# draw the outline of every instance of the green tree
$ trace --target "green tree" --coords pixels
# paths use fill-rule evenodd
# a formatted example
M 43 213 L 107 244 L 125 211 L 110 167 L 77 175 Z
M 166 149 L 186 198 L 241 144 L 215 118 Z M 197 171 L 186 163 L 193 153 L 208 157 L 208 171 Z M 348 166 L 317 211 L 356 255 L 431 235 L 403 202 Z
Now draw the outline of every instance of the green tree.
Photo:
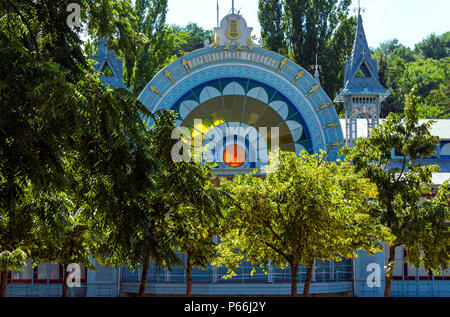
M 142 265 L 142 275 L 139 295 L 144 295 L 150 259 L 157 263 L 171 265 L 179 262 L 171 244 L 171 238 L 164 229 L 164 219 L 167 213 L 176 206 L 171 199 L 176 187 L 175 182 L 177 176 L 170 152 L 172 145 L 170 137 L 173 127 L 174 114 L 170 112 L 160 112 L 152 116 L 154 123 L 153 127 L 142 130 L 143 138 L 141 144 L 131 144 L 132 150 L 119 151 L 121 144 L 127 144 L 126 139 L 116 143 L 118 148 L 109 149 L 105 146 L 105 152 L 93 157 L 101 164 L 96 163 L 96 177 L 90 183 L 89 206 L 98 210 L 92 220 L 93 226 L 93 234 L 101 241 L 100 246 L 94 253 L 101 264 L 113 266 L 124 265 L 134 269 Z M 89 162 L 94 161 L 90 157 L 82 166 L 89 166 Z
M 420 60 L 408 64 L 403 75 L 402 82 L 402 90 L 409 91 L 417 84 L 417 95 L 423 100 L 422 109 L 428 106 L 429 108 L 438 107 L 438 111 L 433 118 L 439 118 L 450 114 L 450 56 L 439 60 L 432 59 Z
M 388 263 L 385 272 L 385 296 L 390 296 L 391 290 L 392 273 L 395 259 L 395 247 L 403 245 L 408 254 L 407 262 L 417 266 L 422 265 L 428 270 L 437 272 L 449 266 L 449 227 L 442 224 L 449 216 L 447 183 L 440 187 L 439 193 L 432 202 L 420 205 L 419 202 L 424 194 L 431 193 L 432 187 L 432 173 L 439 171 L 438 165 L 421 165 L 419 159 L 433 155 L 435 151 L 434 147 L 440 140 L 436 137 L 431 135 L 430 130 L 433 121 L 418 125 L 417 100 L 413 89 L 406 99 L 404 118 L 397 114 L 390 114 L 383 123 L 376 127 L 367 139 L 358 139 L 352 148 L 343 148 L 342 154 L 346 155 L 346 159 L 354 164 L 355 168 L 377 185 L 379 193 L 379 208 L 376 214 L 380 222 L 390 229 L 394 237 L 392 243 L 388 243 L 389 251 Z M 401 153 L 402 158 L 400 166 L 395 166 L 391 152 L 394 148 Z M 440 244 L 436 249 L 428 248 L 433 244 Z M 440 241 L 432 240 L 439 237 Z
M 108 176 L 112 172 L 122 175 L 120 181 L 110 182 L 106 176 L 106 184 L 98 184 L 105 187 L 114 199 L 107 205 L 100 199 L 95 198 L 92 204 L 99 210 L 94 221 L 100 226 L 106 226 L 107 230 L 102 229 L 98 234 L 102 241 L 101 246 L 96 252 L 102 264 L 111 265 L 125 265 L 133 269 L 143 267 L 138 295 L 143 296 L 146 290 L 148 269 L 150 260 L 160 268 L 165 266 L 170 270 L 175 265 L 182 265 L 176 251 L 185 252 L 189 255 L 194 265 L 199 265 L 202 256 L 206 256 L 208 245 L 213 242 L 206 237 L 201 241 L 191 241 L 190 237 L 214 232 L 212 225 L 205 220 L 202 224 L 210 224 L 209 226 L 197 227 L 198 231 L 186 231 L 191 224 L 197 224 L 204 217 L 209 217 L 211 221 L 220 215 L 220 199 L 214 199 L 215 188 L 209 185 L 210 180 L 209 169 L 194 162 L 175 162 L 172 157 L 172 149 L 178 140 L 172 139 L 172 133 L 175 127 L 174 121 L 177 115 L 172 111 L 161 111 L 153 116 L 154 125 L 146 132 L 147 138 L 144 144 L 131 153 L 134 158 L 125 168 L 112 170 L 105 164 L 106 170 L 98 173 Z M 109 162 L 103 158 L 100 162 Z M 111 180 L 116 178 L 111 174 Z M 103 205 L 98 205 L 97 201 Z
M 384 42 L 380 44 L 379 48 L 376 49 L 376 53 L 378 51 L 384 53 L 384 55 L 388 58 L 395 56 L 399 56 L 399 57 L 407 62 L 411 62 L 415 61 L 418 57 L 415 52 L 408 47 L 402 44 L 397 40 L 399 39 L 392 39 L 394 40 L 389 40 Z
M 420 58 L 426 59 L 430 58 L 432 59 L 439 60 L 450 56 L 450 32 L 447 32 L 438 37 L 436 34 L 432 34 L 422 41 L 415 46 L 415 51 L 422 57 Z
M 344 63 L 346 55 L 350 54 L 356 28 L 356 19 L 348 16 L 351 0 L 323 0 L 315 1 L 303 0 L 299 1 L 289 0 L 271 1 L 260 1 L 258 15 L 261 26 L 261 31 L 265 47 L 285 55 L 312 72 L 316 61 L 316 53 L 322 67 L 321 76 L 323 87 L 329 96 L 333 98 L 342 86 L 343 82 Z
M 80 170 L 76 160 L 71 160 L 68 168 L 68 158 L 73 156 L 86 161 L 106 148 L 112 153 L 118 144 L 139 144 L 140 118 L 147 110 L 124 92 L 113 92 L 103 87 L 96 77 L 81 50 L 80 28 L 70 28 L 66 22 L 68 1 L 26 1 L 2 0 L 0 4 L 0 40 L 2 48 L 0 55 L 3 62 L 0 69 L 0 97 L 2 104 L 0 111 L 0 230 L 0 252 L 14 252 L 20 248 L 31 248 L 35 241 L 31 230 L 36 221 L 57 216 L 54 212 L 62 213 L 62 210 L 49 210 L 38 208 L 35 202 L 56 193 L 65 193 L 70 197 L 74 197 L 76 203 L 87 197 L 82 195 L 90 190 L 76 191 L 75 187 L 88 188 L 89 182 L 94 176 L 103 177 L 85 172 L 100 162 L 94 161 L 84 167 L 85 174 L 76 178 L 83 181 L 74 186 L 74 178 L 68 169 Z M 88 31 L 108 39 L 110 45 L 120 50 L 129 50 L 127 42 L 137 40 L 138 36 L 131 27 L 129 1 L 102 2 L 80 1 L 82 20 Z M 6 295 L 6 279 L 2 278 L 2 296 Z M 6 276 L 7 271 L 2 271 L 2 277 Z M 114 143 L 119 140 L 126 143 Z M 121 155 L 122 159 L 128 155 Z
M 350 164 L 341 162 L 326 162 L 326 153 L 311 155 L 303 151 L 298 158 L 293 152 L 281 152 L 279 161 L 272 160 L 265 179 L 249 175 L 235 177 L 233 181 L 225 183 L 233 198 L 234 203 L 229 208 L 227 218 L 229 222 L 229 229 L 218 248 L 221 255 L 217 263 L 227 265 L 232 273 L 245 256 L 252 264 L 265 268 L 269 263 L 285 268 L 288 264 L 291 269 L 291 296 L 297 296 L 298 265 L 304 265 L 308 271 L 303 293 L 306 297 L 309 293 L 313 265 L 315 260 L 334 260 L 339 261 L 343 258 L 352 258 L 356 256 L 356 251 L 360 249 L 373 253 L 383 248 L 377 239 L 383 240 L 389 238 L 388 232 L 374 220 L 368 212 L 373 209 L 371 200 L 377 196 L 376 187 L 365 178 L 358 176 Z
M 174 244 L 176 251 L 187 256 L 186 271 L 186 295 L 191 297 L 192 285 L 192 268 L 197 267 L 206 270 L 206 266 L 215 259 L 217 253 L 214 238 L 220 235 L 220 226 L 217 225 L 221 222 L 222 214 L 222 198 L 221 191 L 215 187 L 212 181 L 211 169 L 208 165 L 197 166 L 198 174 L 202 174 L 203 188 L 200 188 L 199 197 L 179 205 L 178 209 L 171 211 L 167 218 L 167 223 L 168 229 L 174 237 L 175 242 Z
M 417 44 L 414 51 L 407 47 L 399 43 L 397 39 L 384 42 L 374 52 L 375 59 L 377 59 L 379 76 L 381 82 L 384 86 L 392 89 L 393 93 L 385 102 L 382 107 L 381 116 L 386 117 L 390 112 L 399 113 L 403 113 L 406 96 L 410 91 L 414 85 L 418 85 L 417 95 L 423 99 L 423 103 L 419 106 L 421 118 L 444 118 L 448 116 L 450 112 L 449 99 L 449 87 L 448 54 L 428 54 L 422 53 L 418 47 L 424 47 L 424 50 L 433 50 L 433 48 L 425 49 L 425 47 L 431 46 L 432 39 L 437 41 L 435 36 L 431 35 L 429 39 Z M 437 50 L 441 50 L 438 44 L 435 43 Z M 445 35 L 438 39 L 444 39 Z
M 136 41 L 132 43 L 134 55 L 125 55 L 124 72 L 124 81 L 127 87 L 131 88 L 135 96 L 139 95 L 143 89 L 156 74 L 161 69 L 173 60 L 173 56 L 175 39 L 173 31 L 166 25 L 167 4 L 167 0 L 136 0 L 132 9 L 130 10 L 136 18 L 133 20 L 132 27 L 138 32 L 146 37 L 146 41 Z
M 321 84 L 329 96 L 334 98 L 343 86 L 344 82 L 344 67 L 346 59 L 350 56 L 354 40 L 356 27 L 356 18 L 347 18 L 349 19 L 342 20 L 332 39 L 330 39 L 323 54 L 318 53 L 319 62 L 322 66 L 320 73 Z M 342 115 L 344 114 L 344 110 L 341 104 L 336 104 L 337 112 Z
M 186 54 L 191 52 L 195 50 L 203 48 L 205 41 L 211 42 L 211 37 L 213 36 L 213 32 L 210 30 L 206 30 L 199 26 L 195 23 L 189 23 L 185 26 L 181 26 L 173 25 L 172 28 L 175 38 L 175 50 L 173 55 L 179 58 Z
M 409 55 L 410 51 L 409 49 L 398 43 L 398 40 L 393 40 L 382 43 L 374 52 L 374 57 L 378 65 L 378 71 L 380 82 L 384 87 L 388 87 L 392 90 L 392 94 L 388 98 L 383 104 L 381 108 L 381 117 L 385 117 L 390 113 L 402 113 L 404 108 L 404 95 L 407 93 L 404 89 L 404 74 L 408 63 L 404 56 L 409 56 L 412 61 L 413 57 Z
M 62 297 L 68 297 L 69 293 L 68 278 L 70 274 L 68 272 L 68 266 L 73 263 L 82 264 L 91 269 L 95 269 L 90 260 L 91 253 L 94 249 L 95 242 L 92 239 L 87 222 L 89 220 L 83 212 L 85 208 L 77 206 L 72 199 L 64 193 L 56 193 L 34 201 L 35 209 L 40 209 L 42 213 L 47 213 L 48 217 L 36 217 L 33 222 L 32 235 L 32 242 L 26 247 L 29 257 L 33 259 L 35 265 L 42 262 L 47 263 L 58 263 L 62 265 L 63 273 Z
M 18 248 L 11 252 L 6 250 L 0 253 L 0 297 L 6 297 L 7 292 L 8 272 L 13 271 L 22 271 L 24 262 L 26 259 L 26 253 L 19 248 Z
M 258 18 L 260 23 L 262 27 L 261 32 L 263 43 L 263 48 L 276 52 L 283 55 L 287 55 L 288 53 L 282 21 L 283 15 L 283 9 L 282 2 L 278 0 L 259 0 L 258 5 Z

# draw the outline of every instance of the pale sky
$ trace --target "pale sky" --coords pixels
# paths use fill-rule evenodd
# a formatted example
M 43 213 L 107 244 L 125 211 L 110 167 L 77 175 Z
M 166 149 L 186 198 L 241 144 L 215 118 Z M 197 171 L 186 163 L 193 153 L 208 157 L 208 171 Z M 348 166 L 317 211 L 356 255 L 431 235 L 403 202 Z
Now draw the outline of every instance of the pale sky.
M 363 18 L 366 35 L 370 46 L 375 48 L 384 41 L 396 38 L 403 44 L 412 48 L 419 42 L 432 33 L 440 35 L 450 30 L 450 0 L 361 0 L 361 6 L 366 9 Z M 212 29 L 217 25 L 216 0 L 169 0 L 169 9 L 167 17 L 167 24 L 185 25 L 191 21 L 206 29 Z M 258 0 L 235 0 L 235 8 L 239 10 L 247 22 L 249 27 L 253 27 L 255 36 L 260 36 L 260 28 L 257 16 L 258 6 Z M 219 0 L 220 14 L 220 19 L 230 12 L 232 0 Z M 353 0 L 352 8 L 357 7 L 358 0 Z

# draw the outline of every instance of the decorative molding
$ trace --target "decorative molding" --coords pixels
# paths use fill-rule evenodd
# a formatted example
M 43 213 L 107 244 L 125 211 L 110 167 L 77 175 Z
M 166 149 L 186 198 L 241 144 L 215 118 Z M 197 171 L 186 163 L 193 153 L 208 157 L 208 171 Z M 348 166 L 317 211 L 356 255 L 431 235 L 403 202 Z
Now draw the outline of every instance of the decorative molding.
M 301 67 L 277 53 L 258 48 L 251 51 L 245 46 L 242 51 L 230 46 L 231 50 L 226 50 L 222 47 L 215 49 L 211 47 L 195 51 L 176 61 L 163 70 L 147 85 L 148 89 L 142 92 L 139 98 L 152 112 L 163 108 L 170 109 L 185 95 L 198 86 L 215 79 L 224 78 L 246 78 L 263 83 L 278 91 L 292 103 L 298 113 L 303 119 L 310 134 L 314 152 L 324 149 L 330 144 L 338 144 L 343 141 L 343 134 L 339 127 L 332 129 L 324 129 L 323 127 L 338 121 L 338 117 L 330 99 L 317 83 L 311 74 Z M 337 159 L 337 149 L 331 148 L 329 155 L 330 159 Z M 174 80 L 175 84 L 168 85 L 167 72 L 169 72 Z M 152 85 L 158 92 L 151 90 Z

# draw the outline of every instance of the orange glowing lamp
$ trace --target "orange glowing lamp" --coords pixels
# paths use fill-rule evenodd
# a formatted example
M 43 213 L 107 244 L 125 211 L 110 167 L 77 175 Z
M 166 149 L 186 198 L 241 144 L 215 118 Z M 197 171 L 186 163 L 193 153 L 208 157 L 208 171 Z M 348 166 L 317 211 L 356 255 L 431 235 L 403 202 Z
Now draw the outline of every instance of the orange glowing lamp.
M 224 162 L 229 166 L 234 168 L 239 167 L 245 163 L 245 160 L 246 156 L 245 151 L 242 147 L 236 144 L 232 145 L 230 145 L 226 147 L 225 151 L 223 153 Z

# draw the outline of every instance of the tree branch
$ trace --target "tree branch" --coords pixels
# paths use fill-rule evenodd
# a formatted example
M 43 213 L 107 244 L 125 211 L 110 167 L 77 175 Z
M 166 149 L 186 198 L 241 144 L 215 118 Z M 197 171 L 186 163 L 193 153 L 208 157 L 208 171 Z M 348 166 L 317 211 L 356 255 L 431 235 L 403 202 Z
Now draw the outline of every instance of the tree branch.
M 37 44 L 36 39 L 33 32 L 31 27 L 28 22 L 11 0 L 7 0 L 8 2 L 20 17 L 22 21 L 26 26 L 30 34 L 31 39 L 36 51 L 38 61 L 40 58 L 40 53 L 39 48 Z
M 267 246 L 271 248 L 276 252 L 285 258 L 288 262 L 292 262 L 293 258 L 294 257 L 289 256 L 278 248 L 273 245 L 273 244 L 266 242 L 263 243 L 267 245 Z

